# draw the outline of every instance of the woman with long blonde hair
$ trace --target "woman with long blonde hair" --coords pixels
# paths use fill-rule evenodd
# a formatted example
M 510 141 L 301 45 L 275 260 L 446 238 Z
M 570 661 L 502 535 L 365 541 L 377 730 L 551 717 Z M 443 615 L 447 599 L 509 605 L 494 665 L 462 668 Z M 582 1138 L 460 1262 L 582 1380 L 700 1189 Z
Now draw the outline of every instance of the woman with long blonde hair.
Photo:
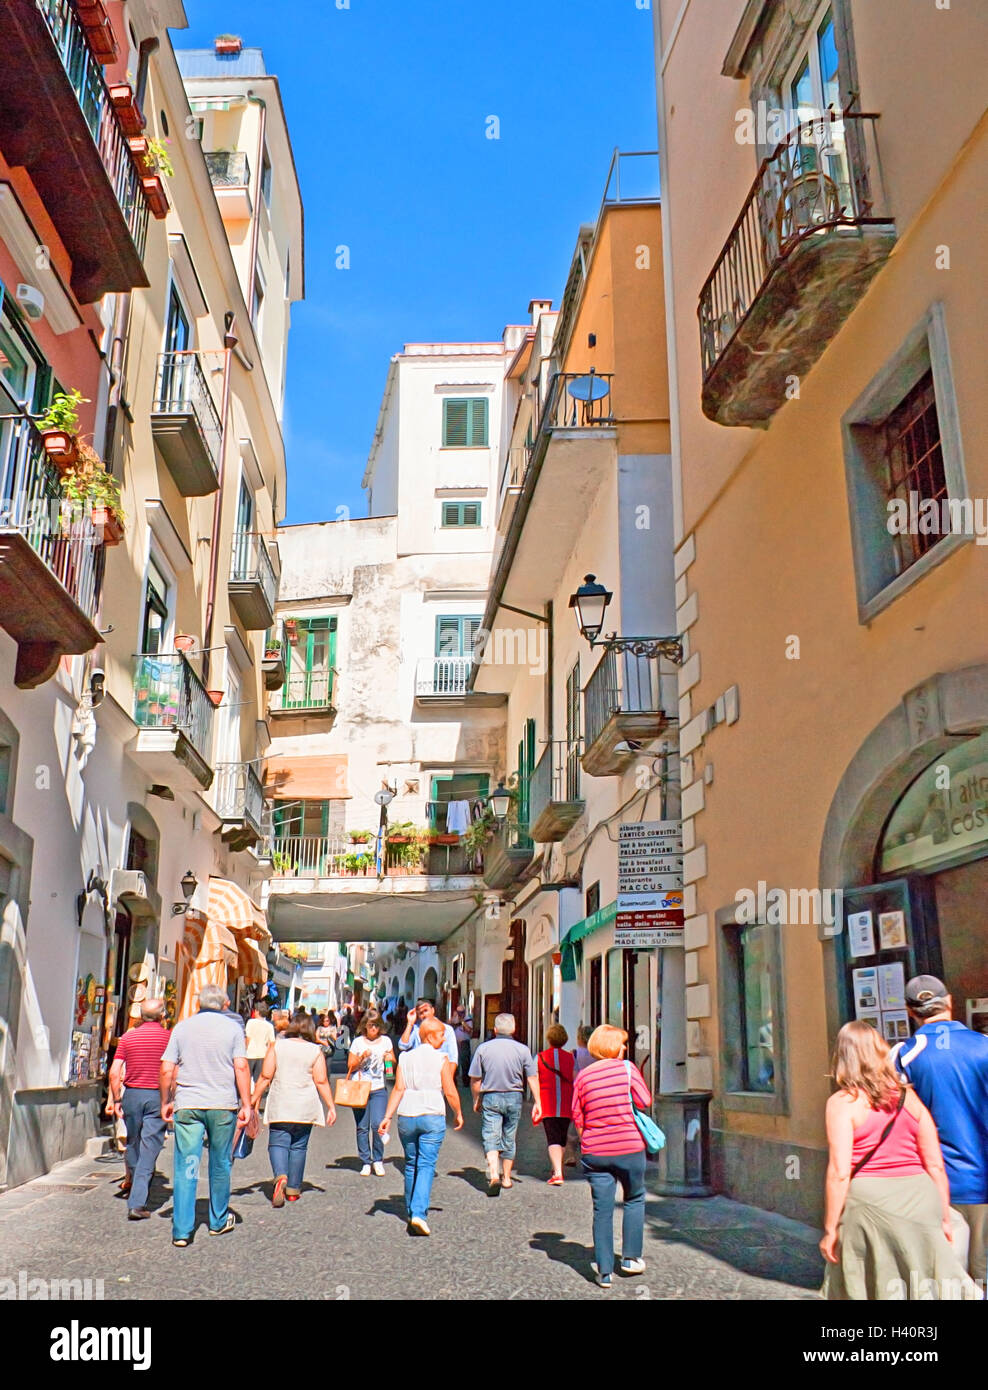
M 819 1246 L 828 1264 L 823 1293 L 830 1300 L 877 1300 L 977 1298 L 976 1286 L 966 1273 L 966 1223 L 950 1206 L 949 1188 L 936 1129 L 930 1113 L 896 1071 L 888 1044 L 870 1024 L 855 1020 L 841 1027 L 831 1068 L 836 1090 L 826 1104 L 826 1123 L 829 1151 L 825 1196 L 825 1232 Z

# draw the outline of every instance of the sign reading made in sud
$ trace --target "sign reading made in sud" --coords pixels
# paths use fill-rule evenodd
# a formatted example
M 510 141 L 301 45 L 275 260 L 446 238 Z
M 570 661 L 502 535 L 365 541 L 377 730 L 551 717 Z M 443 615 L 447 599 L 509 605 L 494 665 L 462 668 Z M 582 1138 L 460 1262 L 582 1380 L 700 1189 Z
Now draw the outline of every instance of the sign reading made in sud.
M 683 898 L 683 860 L 681 822 L 672 820 L 622 824 L 619 829 L 617 914 L 615 921 L 615 945 L 634 948 L 682 946 L 684 921 Z

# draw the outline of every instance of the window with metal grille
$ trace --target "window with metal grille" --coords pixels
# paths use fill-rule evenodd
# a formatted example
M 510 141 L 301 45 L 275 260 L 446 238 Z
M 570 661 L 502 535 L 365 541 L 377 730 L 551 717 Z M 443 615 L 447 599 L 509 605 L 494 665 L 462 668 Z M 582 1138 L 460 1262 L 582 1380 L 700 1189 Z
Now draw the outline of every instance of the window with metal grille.
M 481 505 L 480 501 L 458 502 L 447 502 L 442 503 L 442 527 L 447 528 L 453 527 L 464 528 L 475 528 L 481 526 Z
M 932 501 L 938 505 L 948 495 L 932 371 L 928 371 L 915 385 L 887 418 L 884 425 L 884 451 L 887 471 L 886 484 L 888 500 L 901 500 L 909 510 L 911 499 L 915 510 L 924 502 Z M 900 573 L 909 567 L 943 538 L 943 529 L 923 533 L 917 527 L 917 533 L 897 534 L 894 538 Z
M 488 445 L 488 402 L 486 398 L 444 398 L 443 403 L 443 416 L 442 439 L 443 447 L 482 447 Z

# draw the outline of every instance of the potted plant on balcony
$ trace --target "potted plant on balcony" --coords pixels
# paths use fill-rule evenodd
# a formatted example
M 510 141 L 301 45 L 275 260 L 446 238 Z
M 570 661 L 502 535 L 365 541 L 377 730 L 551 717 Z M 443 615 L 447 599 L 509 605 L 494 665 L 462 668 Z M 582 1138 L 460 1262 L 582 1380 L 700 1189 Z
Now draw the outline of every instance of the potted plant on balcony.
M 78 406 L 89 401 L 77 390 L 56 393 L 46 411 L 36 423 L 49 458 L 62 473 L 74 466 L 79 458 L 78 436 L 79 432 Z
M 222 690 L 207 689 L 206 693 L 215 709 L 220 706 L 223 700 L 225 692 Z
M 193 635 L 183 634 L 177 634 L 174 638 L 173 646 L 177 652 L 186 654 L 194 650 L 196 643 L 196 639 Z
M 153 216 L 159 220 L 164 219 L 168 213 L 170 205 L 160 174 L 140 178 L 144 197 Z
M 174 169 L 169 152 L 170 140 L 142 135 L 128 138 L 128 144 L 137 169 L 141 175 L 150 177 L 156 175 L 169 178 L 174 177 Z
M 77 0 L 76 8 L 80 23 L 84 29 L 87 40 L 95 58 L 102 65 L 115 63 L 118 58 L 118 47 L 111 23 L 102 0 Z
M 288 642 L 294 645 L 298 640 L 298 620 L 295 618 L 287 618 L 284 623 L 285 635 Z
M 214 51 L 217 56 L 237 56 L 242 52 L 243 41 L 240 36 L 229 34 L 223 34 L 216 37 L 214 44 Z
M 369 843 L 372 837 L 372 832 L 365 830 L 353 830 L 349 831 L 351 842 L 355 844 L 365 844 Z
M 104 546 L 117 546 L 123 538 L 125 520 L 121 502 L 121 489 L 119 481 L 106 471 L 94 450 L 81 441 L 77 445 L 77 462 L 62 475 L 62 495 L 71 505 L 72 513 L 88 510 L 93 526 L 102 529 Z
M 127 136 L 140 136 L 145 128 L 145 118 L 137 101 L 132 87 L 129 82 L 110 85 L 109 95 L 123 133 Z
M 281 643 L 279 639 L 269 639 L 265 642 L 264 655 L 264 661 L 277 661 L 281 654 Z

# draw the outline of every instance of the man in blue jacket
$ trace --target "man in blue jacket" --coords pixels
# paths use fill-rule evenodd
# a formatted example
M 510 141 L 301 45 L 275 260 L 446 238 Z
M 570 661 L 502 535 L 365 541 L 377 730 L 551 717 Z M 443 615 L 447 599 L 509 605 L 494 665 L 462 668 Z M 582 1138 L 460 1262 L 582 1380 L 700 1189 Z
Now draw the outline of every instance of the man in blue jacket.
M 966 1218 L 971 1232 L 968 1271 L 983 1287 L 988 1283 L 988 1038 L 953 1019 L 953 1001 L 942 980 L 927 974 L 911 978 L 905 989 L 906 1006 L 917 1027 L 913 1038 L 899 1049 L 897 1063 L 931 1113 L 937 1127 L 950 1189 L 951 1204 Z

